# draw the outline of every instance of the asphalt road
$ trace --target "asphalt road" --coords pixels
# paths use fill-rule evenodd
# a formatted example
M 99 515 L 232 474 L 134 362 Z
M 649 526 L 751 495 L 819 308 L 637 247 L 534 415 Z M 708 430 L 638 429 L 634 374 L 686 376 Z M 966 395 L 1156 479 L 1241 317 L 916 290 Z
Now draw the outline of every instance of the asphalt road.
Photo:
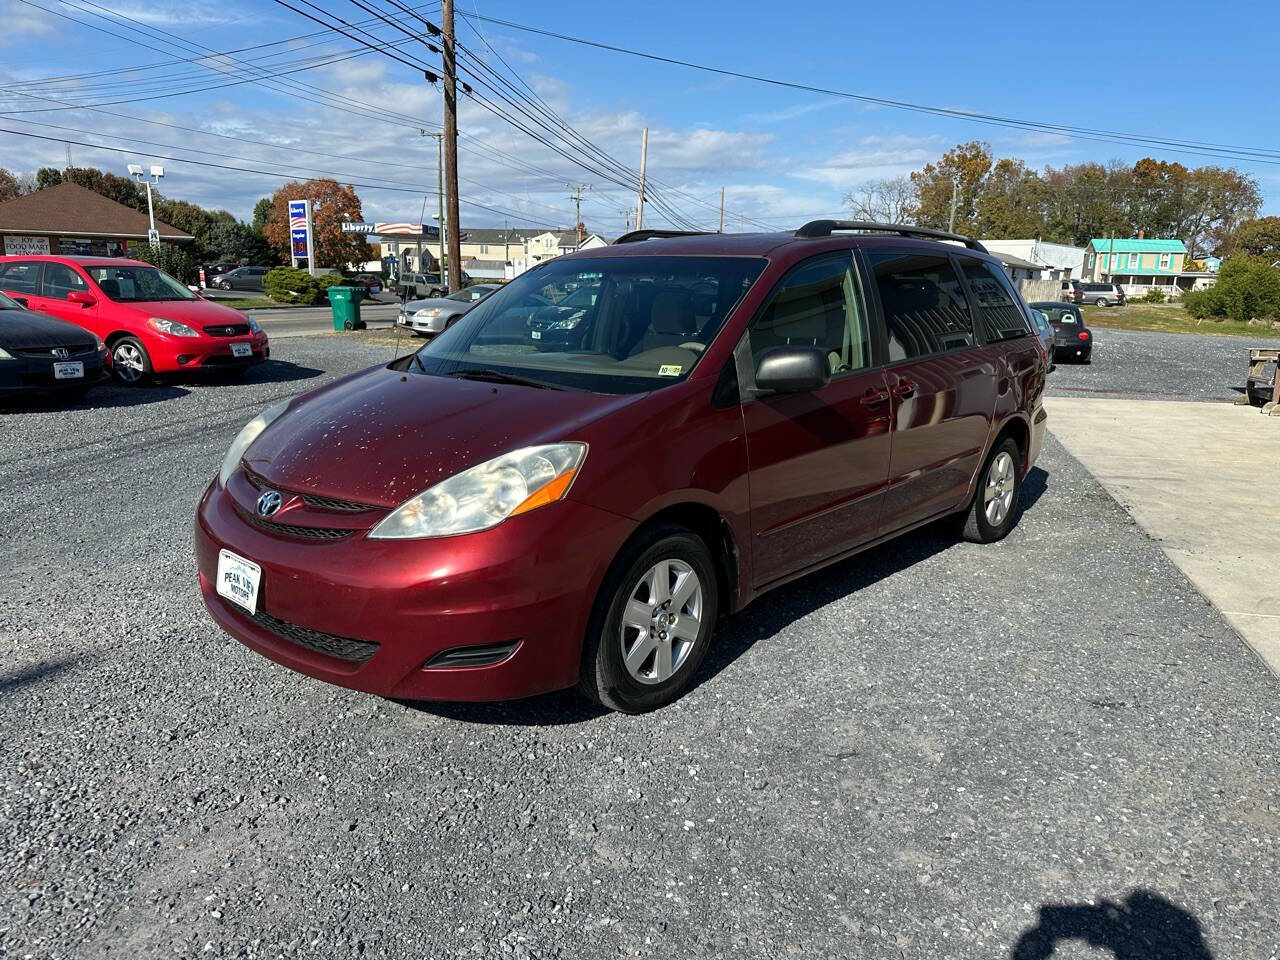
M 1128 397 L 1138 399 L 1214 400 L 1230 401 L 1242 393 L 1248 366 L 1248 348 L 1275 344 L 1274 340 L 1208 335 L 1177 335 L 1094 327 L 1095 341 L 1091 364 L 1059 363 L 1049 379 L 1049 393 L 1067 396 Z
M 212 626 L 198 597 L 191 553 L 191 511 L 238 427 L 268 403 L 383 356 L 384 351 L 334 337 L 280 341 L 275 361 L 240 383 L 103 390 L 74 412 L 28 406 L 0 417 L 0 644 L 0 805 L 0 957 L 481 958 L 729 957 L 985 958 L 1097 957 L 1260 960 L 1280 951 L 1280 693 L 1274 680 L 1097 483 L 1051 438 L 1023 493 L 1029 511 L 1006 542 L 979 548 L 931 528 L 775 592 L 725 625 L 696 688 L 676 706 L 640 718 L 598 713 L 566 694 L 506 705 L 404 705 L 344 691 L 288 672 L 245 649 Z M 1109 334 L 1090 373 L 1111 363 Z

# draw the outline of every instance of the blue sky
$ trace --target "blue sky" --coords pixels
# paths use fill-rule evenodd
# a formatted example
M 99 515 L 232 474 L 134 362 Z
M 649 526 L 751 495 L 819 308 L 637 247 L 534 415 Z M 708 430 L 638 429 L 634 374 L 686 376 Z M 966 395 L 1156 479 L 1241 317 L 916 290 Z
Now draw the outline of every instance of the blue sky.
M 628 168 L 638 168 L 641 127 L 650 127 L 649 174 L 676 216 L 702 227 L 714 227 L 720 187 L 726 188 L 726 229 L 765 223 L 782 226 L 841 213 L 843 195 L 867 179 L 911 171 L 960 141 L 985 138 L 999 155 L 1020 157 L 1032 166 L 1152 155 L 1186 163 L 1236 166 L 1259 178 L 1267 212 L 1280 212 L 1280 154 L 1274 62 L 1280 39 L 1280 3 L 1232 3 L 1230 43 L 1205 42 L 1229 32 L 1215 24 L 1213 5 L 1165 2 L 1143 16 L 1143 26 L 1089 22 L 1082 29 L 1073 7 L 1041 8 L 1024 3 L 675 3 L 620 4 L 568 0 L 536 6 L 505 0 L 459 0 L 459 14 L 479 13 L 609 43 L 764 76 L 952 109 L 1278 152 L 1274 163 L 1178 153 L 1174 150 L 1083 140 L 875 106 L 661 64 L 460 17 L 460 42 L 497 70 L 500 56 L 570 125 Z M 73 162 L 122 171 L 128 162 L 163 163 L 165 193 L 247 217 L 255 201 L 286 180 L 325 171 L 359 183 L 367 219 L 418 220 L 436 179 L 434 141 L 417 136 L 417 122 L 439 126 L 440 94 L 409 67 L 367 52 L 274 81 L 309 84 L 344 98 L 348 113 L 248 82 L 231 62 L 166 63 L 208 49 L 224 51 L 321 32 L 319 26 L 275 3 L 244 0 L 209 5 L 170 0 L 0 0 L 7 30 L 0 41 L 0 127 L 56 138 L 46 141 L 0 132 L 0 165 L 20 173 L 66 162 L 63 138 L 127 151 L 73 144 Z M 635 193 L 546 150 L 468 98 L 462 98 L 462 173 L 465 225 L 571 225 L 574 213 L 565 184 L 589 183 L 582 216 L 591 230 L 619 233 Z M 256 60 L 260 73 L 364 48 L 337 35 L 319 35 L 235 55 Z M 352 22 L 372 19 L 350 0 L 316 0 L 318 5 Z M 403 54 L 439 60 L 382 23 L 367 28 L 379 37 L 404 41 Z M 664 213 L 651 205 L 645 223 L 663 226 Z M 199 166 L 194 160 L 263 172 Z M 139 23 L 101 18 L 108 10 Z M 390 0 L 364 0 L 390 13 Z

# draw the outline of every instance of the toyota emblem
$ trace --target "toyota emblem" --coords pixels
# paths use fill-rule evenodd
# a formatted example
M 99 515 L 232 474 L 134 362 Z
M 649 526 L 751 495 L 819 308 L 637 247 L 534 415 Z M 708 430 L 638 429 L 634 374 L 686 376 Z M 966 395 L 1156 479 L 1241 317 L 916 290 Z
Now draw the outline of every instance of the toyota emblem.
M 70 351 L 64 347 L 54 347 L 51 352 L 56 359 L 67 359 L 70 355 Z
M 256 510 L 258 515 L 264 517 L 269 517 L 273 515 L 278 511 L 282 504 L 282 497 L 280 493 L 274 490 L 265 490 L 259 497 L 256 504 Z

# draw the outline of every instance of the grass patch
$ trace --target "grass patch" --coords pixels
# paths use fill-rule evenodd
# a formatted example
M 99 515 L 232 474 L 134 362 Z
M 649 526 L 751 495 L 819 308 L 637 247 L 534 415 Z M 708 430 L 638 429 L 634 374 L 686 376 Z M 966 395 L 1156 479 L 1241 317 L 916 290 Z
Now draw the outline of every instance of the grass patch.
M 355 340 L 364 344 L 399 348 L 399 354 L 404 355 L 417 350 L 429 341 L 397 327 L 390 328 L 380 327 L 381 328 L 350 331 L 332 331 L 324 335 Z
M 1199 320 L 1189 315 L 1181 305 L 1131 304 L 1126 306 L 1103 308 L 1085 305 L 1080 307 L 1087 326 L 1101 328 L 1112 328 L 1170 333 L 1188 333 L 1274 339 L 1280 339 L 1280 331 L 1269 323 L 1248 323 L 1224 319 L 1209 319 Z
M 296 306 L 289 304 L 282 304 L 272 300 L 268 297 L 240 298 L 224 298 L 205 293 L 205 299 L 238 310 L 245 310 L 289 307 Z

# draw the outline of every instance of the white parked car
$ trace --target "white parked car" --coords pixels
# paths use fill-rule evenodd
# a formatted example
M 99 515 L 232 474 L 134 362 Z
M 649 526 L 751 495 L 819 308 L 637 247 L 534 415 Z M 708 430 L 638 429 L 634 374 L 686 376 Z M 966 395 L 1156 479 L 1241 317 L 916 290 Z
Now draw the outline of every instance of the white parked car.
M 489 294 L 501 287 L 497 284 L 475 284 L 446 296 L 407 301 L 401 305 L 396 325 L 412 330 L 415 334 L 426 336 L 443 332 L 450 324 Z

